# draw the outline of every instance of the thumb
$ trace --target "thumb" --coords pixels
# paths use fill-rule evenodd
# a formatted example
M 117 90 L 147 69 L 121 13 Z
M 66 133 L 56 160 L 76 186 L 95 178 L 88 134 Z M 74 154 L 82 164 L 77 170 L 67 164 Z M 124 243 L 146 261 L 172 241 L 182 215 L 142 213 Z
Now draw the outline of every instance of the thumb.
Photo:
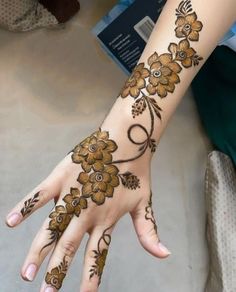
M 171 253 L 161 242 L 158 234 L 157 227 L 152 208 L 152 193 L 151 193 L 148 201 L 143 201 L 131 212 L 130 212 L 137 235 L 140 242 L 144 249 L 154 256 L 160 258 L 164 258 L 168 257 Z

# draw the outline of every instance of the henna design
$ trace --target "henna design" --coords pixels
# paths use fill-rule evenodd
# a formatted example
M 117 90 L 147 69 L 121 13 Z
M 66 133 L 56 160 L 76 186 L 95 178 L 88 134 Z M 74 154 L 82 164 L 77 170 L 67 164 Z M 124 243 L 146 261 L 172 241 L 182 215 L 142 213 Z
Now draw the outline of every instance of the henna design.
M 97 250 L 93 250 L 94 254 L 95 262 L 95 264 L 91 266 L 91 269 L 89 270 L 90 274 L 90 279 L 95 275 L 97 275 L 99 278 L 98 286 L 101 282 L 101 279 L 105 264 L 107 255 L 108 253 L 108 248 L 110 244 L 111 240 L 111 238 L 110 234 L 105 233 L 113 226 L 108 227 L 110 228 L 105 229 L 102 235 L 97 244 Z M 102 249 L 101 245 L 103 244 L 107 245 L 105 246 L 107 247 Z
M 113 197 L 114 189 L 121 184 L 130 190 L 134 190 L 140 187 L 140 180 L 136 175 L 128 171 L 124 173 L 120 173 L 117 164 L 125 163 L 134 161 L 144 155 L 149 148 L 151 153 L 155 152 L 157 145 L 156 141 L 152 138 L 155 124 L 155 117 L 161 121 L 161 114 L 162 110 L 153 96 L 157 94 L 160 98 L 165 98 L 169 93 L 173 93 L 177 84 L 180 83 L 180 73 L 183 69 L 198 65 L 203 58 L 191 47 L 190 42 L 199 40 L 199 33 L 202 29 L 203 25 L 197 18 L 197 14 L 193 11 L 191 1 L 189 0 L 182 0 L 176 10 L 175 33 L 176 37 L 182 39 L 177 43 L 170 43 L 168 47 L 168 52 L 161 54 L 155 52 L 147 59 L 147 69 L 144 63 L 137 64 L 131 75 L 126 82 L 120 94 L 123 99 L 130 96 L 134 99 L 131 111 L 133 118 L 138 119 L 144 112 L 148 111 L 150 118 L 150 128 L 145 127 L 139 123 L 132 124 L 127 131 L 127 136 L 130 142 L 137 146 L 137 154 L 132 157 L 114 160 L 112 154 L 116 151 L 118 147 L 115 141 L 109 139 L 109 133 L 100 129 L 88 137 L 73 149 L 71 158 L 74 163 L 80 164 L 83 170 L 78 176 L 77 181 L 82 185 L 81 196 L 79 189 L 71 188 L 70 193 L 63 198 L 65 205 L 56 206 L 54 211 L 49 216 L 50 220 L 48 229 L 50 232 L 50 241 L 43 249 L 59 239 L 62 234 L 69 224 L 75 214 L 78 218 L 82 210 L 87 209 L 89 197 L 97 206 L 104 204 L 106 199 Z M 100 245 L 103 240 L 108 246 L 110 243 L 110 236 L 105 233 L 108 229 L 106 229 L 98 243 L 98 250 L 94 251 L 96 260 L 90 271 L 92 276 L 96 274 L 101 278 L 102 271 L 104 266 L 107 253 L 107 249 L 100 250 Z M 145 218 L 153 223 L 157 232 L 156 222 L 153 216 L 151 195 L 146 211 Z M 138 130 L 146 137 L 141 141 L 133 136 L 134 130 Z
M 45 282 L 49 285 L 53 286 L 54 287 L 58 290 L 62 287 L 62 283 L 66 275 L 68 268 L 68 261 L 66 261 L 66 256 L 64 256 L 63 259 L 63 261 L 56 267 L 51 270 L 51 272 L 47 272 L 45 279 Z
M 24 207 L 20 210 L 22 211 L 20 211 L 23 217 L 30 213 L 33 209 L 35 205 L 39 200 L 39 195 L 40 191 L 36 193 L 33 197 L 29 199 L 24 202 Z
M 119 176 L 124 187 L 128 188 L 129 189 L 134 190 L 138 188 L 140 188 L 140 181 L 137 176 L 133 175 L 132 173 L 127 171 L 128 172 L 122 173 L 124 174 L 119 174 Z
M 146 68 L 143 62 L 137 65 L 123 87 L 120 94 L 123 99 L 129 96 L 133 97 L 135 101 L 132 107 L 132 114 L 134 118 L 144 112 L 147 108 L 146 101 L 149 95 L 157 95 L 162 98 L 166 97 L 168 93 L 173 93 L 175 89 L 176 84 L 180 83 L 179 74 L 183 68 L 187 68 L 198 65 L 199 61 L 203 60 L 190 45 L 190 41 L 199 41 L 199 33 L 202 29 L 203 25 L 197 18 L 197 14 L 193 12 L 191 0 L 182 0 L 176 10 L 177 18 L 175 24 L 176 24 L 175 33 L 176 37 L 183 39 L 177 44 L 171 42 L 168 48 L 169 53 L 164 53 L 160 55 L 155 51 L 147 60 L 148 67 Z M 157 117 L 161 119 L 160 113 L 161 109 L 155 101 L 155 105 Z M 148 93 L 144 95 L 144 89 Z
M 69 224 L 74 215 L 78 217 L 83 209 L 86 209 L 88 204 L 87 202 L 87 198 L 83 196 L 80 195 L 80 193 L 79 189 L 75 188 L 71 188 L 70 193 L 66 195 L 63 199 L 63 200 L 66 204 L 65 206 L 61 205 L 56 206 L 54 210 L 50 213 L 49 218 L 51 219 L 48 226 L 47 230 L 51 231 L 50 232 L 50 236 L 49 240 L 50 240 L 41 250 L 41 251 L 55 242 L 57 242 Z
M 153 223 L 154 229 L 156 232 L 157 234 L 157 227 L 156 220 L 155 220 L 153 211 L 152 206 L 152 192 L 150 192 L 150 196 L 149 199 L 148 204 L 145 208 L 145 218 L 146 220 L 150 220 Z

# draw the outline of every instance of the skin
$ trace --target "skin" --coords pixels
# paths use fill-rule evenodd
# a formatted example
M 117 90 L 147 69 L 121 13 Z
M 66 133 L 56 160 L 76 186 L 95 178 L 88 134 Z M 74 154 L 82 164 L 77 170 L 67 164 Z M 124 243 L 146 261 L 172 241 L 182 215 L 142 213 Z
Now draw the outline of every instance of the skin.
M 79 214 L 69 207 L 71 201 L 66 200 L 66 195 L 70 194 L 71 188 L 79 189 L 81 195 L 84 181 L 78 178 L 85 170 L 90 171 L 83 159 L 80 163 L 73 161 L 72 153 L 68 154 L 58 165 L 49 176 L 25 197 L 11 210 L 6 219 L 7 226 L 14 227 L 24 221 L 32 213 L 53 199 L 56 199 L 56 206 L 45 220 L 33 242 L 21 270 L 22 277 L 26 280 L 33 280 L 47 254 L 52 252 L 42 286 L 40 291 L 43 292 L 49 285 L 55 292 L 59 289 L 52 285 L 47 280 L 62 264 L 62 272 L 66 273 L 85 233 L 89 233 L 89 239 L 86 247 L 83 273 L 80 288 L 80 292 L 91 291 L 98 291 L 98 286 L 101 274 L 94 273 L 91 277 L 91 267 L 96 266 L 95 251 L 101 254 L 103 250 L 108 250 L 109 244 L 100 240 L 105 233 L 109 239 L 117 221 L 128 211 L 131 215 L 138 238 L 143 247 L 154 256 L 160 258 L 166 258 L 170 253 L 161 243 L 153 213 L 150 194 L 151 185 L 150 172 L 151 157 L 170 118 L 192 80 L 213 50 L 220 39 L 236 19 L 235 1 L 208 0 L 206 4 L 203 0 L 199 1 L 195 0 L 191 1 L 192 10 L 187 11 L 185 16 L 181 15 L 180 1 L 169 0 L 164 8 L 145 49 L 138 63 L 143 71 L 141 77 L 146 81 L 144 86 L 141 82 L 142 91 L 137 96 L 137 91 L 133 90 L 128 94 L 122 89 L 113 107 L 101 126 L 101 131 L 105 131 L 109 134 L 109 138 L 117 145 L 117 149 L 112 152 L 112 162 L 103 162 L 104 167 L 110 163 L 116 166 L 121 176 L 132 172 L 138 182 L 138 187 L 132 189 L 127 187 L 130 184 L 123 183 L 120 176 L 118 185 L 114 186 L 114 193 L 103 201 L 96 201 L 92 195 L 88 195 L 86 208 L 82 208 Z M 180 65 L 175 72 L 178 78 L 169 90 L 161 90 L 154 92 L 146 70 L 152 71 L 153 60 L 163 54 L 175 54 L 174 60 Z M 198 21 L 194 26 L 198 33 L 190 34 L 181 32 L 183 22 L 179 17 L 185 17 L 196 12 L 193 18 L 187 19 L 192 23 Z M 197 53 L 198 58 L 193 60 L 182 60 L 177 53 L 182 47 L 186 49 L 193 48 L 189 53 L 190 58 Z M 57 225 L 51 223 L 57 210 L 63 213 L 63 218 Z M 51 232 L 55 226 L 61 230 L 60 234 L 52 242 Z M 32 263 L 36 270 L 29 276 L 27 269 Z M 31 204 L 28 212 L 21 212 L 22 208 Z M 136 103 L 143 94 L 145 95 L 144 101 L 140 101 L 141 105 Z M 13 213 L 17 219 L 14 223 L 10 218 Z M 64 275 L 60 275 L 60 279 L 64 279 Z M 185 39 L 185 44 L 179 43 Z M 65 214 L 61 211 L 65 209 Z M 142 104 L 146 103 L 146 107 Z

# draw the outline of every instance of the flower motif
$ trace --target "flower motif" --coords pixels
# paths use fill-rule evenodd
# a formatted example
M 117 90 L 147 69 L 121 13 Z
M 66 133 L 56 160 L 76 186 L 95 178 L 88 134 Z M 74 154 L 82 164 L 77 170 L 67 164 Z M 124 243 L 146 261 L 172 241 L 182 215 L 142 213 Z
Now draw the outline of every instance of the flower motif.
M 101 277 L 105 265 L 108 252 L 108 249 L 103 249 L 102 252 L 96 255 L 96 259 L 95 262 L 98 276 Z
M 94 202 L 98 205 L 100 205 L 104 203 L 106 197 L 112 197 L 114 192 L 114 187 L 117 187 L 119 184 L 119 180 L 118 175 L 117 175 L 119 171 L 117 167 L 113 165 L 107 165 L 100 171 L 95 171 L 90 174 L 86 173 L 87 172 L 82 172 L 79 174 L 78 181 L 83 185 L 82 190 L 82 195 L 85 197 L 91 197 Z
M 64 231 L 67 227 L 69 224 L 71 220 L 73 215 L 72 214 L 68 214 L 67 211 L 64 206 L 60 205 L 55 207 L 55 211 L 51 212 L 49 216 L 51 219 L 49 223 L 49 227 L 48 229 L 52 231 L 53 230 L 57 231 L 60 233 L 64 232 Z
M 62 284 L 63 281 L 66 275 L 66 274 L 59 271 L 58 267 L 52 269 L 51 273 L 47 272 L 45 279 L 45 282 L 50 285 L 51 285 L 57 289 L 58 291 L 61 288 Z
M 145 88 L 146 84 L 145 79 L 146 78 L 148 77 L 150 73 L 148 69 L 144 68 L 144 63 L 139 63 L 134 69 L 131 75 L 126 82 L 120 94 L 123 99 L 129 95 L 130 95 L 135 98 L 136 98 L 139 96 L 141 89 Z
M 171 43 L 168 48 L 168 50 L 172 53 L 173 59 L 174 59 L 181 62 L 182 65 L 186 68 L 191 67 L 194 62 L 194 57 L 196 53 L 196 52 L 192 47 L 191 49 L 190 44 L 188 40 L 186 39 L 182 40 L 181 40 L 178 45 L 174 43 Z
M 82 197 L 80 197 L 80 193 L 79 189 L 75 188 L 71 188 L 70 193 L 71 194 L 67 194 L 63 199 L 63 200 L 66 204 L 66 209 L 69 214 L 74 214 L 78 217 L 80 215 L 81 209 L 86 209 L 87 207 L 87 202 L 86 198 Z
M 50 285 L 51 285 L 57 289 L 58 290 L 62 287 L 62 283 L 66 275 L 66 273 L 68 269 L 68 263 L 65 258 L 65 256 L 64 255 L 63 261 L 56 267 L 51 270 L 51 272 L 47 272 L 45 279 L 45 282 Z
M 112 159 L 111 153 L 117 149 L 117 145 L 114 141 L 109 139 L 109 134 L 105 131 L 101 131 L 101 129 L 87 138 L 74 148 L 73 152 L 72 157 L 73 162 L 76 163 L 81 164 L 84 171 L 86 172 L 90 172 L 92 168 L 97 171 L 103 169 L 103 165 L 106 164 L 111 163 Z
M 150 66 L 150 68 L 151 74 L 149 78 L 149 82 L 150 82 L 146 88 L 149 94 L 153 95 L 157 93 L 161 98 L 165 97 L 167 94 L 167 92 L 173 92 L 175 88 L 175 84 L 180 82 L 179 76 L 177 75 L 182 69 L 180 65 L 177 62 L 173 61 L 172 56 L 171 54 L 165 53 L 159 56 L 157 55 L 159 54 L 155 53 L 149 58 L 148 62 Z
M 180 38 L 185 37 L 192 41 L 198 41 L 199 39 L 199 30 L 200 32 L 203 26 L 201 22 L 197 20 L 197 16 L 195 12 L 192 13 L 185 16 L 179 16 L 176 21 L 175 23 L 177 26 L 175 29 L 176 36 Z

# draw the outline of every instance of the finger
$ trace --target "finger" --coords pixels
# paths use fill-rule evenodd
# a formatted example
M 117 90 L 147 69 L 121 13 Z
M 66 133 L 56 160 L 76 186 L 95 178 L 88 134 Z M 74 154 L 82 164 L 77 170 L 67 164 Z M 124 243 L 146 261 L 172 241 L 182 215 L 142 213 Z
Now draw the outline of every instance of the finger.
M 60 185 L 59 180 L 55 178 L 51 178 L 50 180 L 46 180 L 41 183 L 27 195 L 12 209 L 6 217 L 6 224 L 10 227 L 14 227 L 19 224 L 28 217 L 34 212 L 38 209 L 43 206 L 56 195 L 58 195 L 60 191 Z
M 106 226 L 99 226 L 95 227 L 91 233 L 90 237 L 87 244 L 85 252 L 84 263 L 82 278 L 81 282 L 80 291 L 81 292 L 89 291 L 94 292 L 98 291 L 98 287 L 100 283 L 105 264 L 109 246 L 111 241 L 111 234 L 114 228 L 114 224 L 108 227 Z
M 81 242 L 87 230 L 87 222 L 86 220 L 87 216 L 82 216 L 79 218 L 74 216 L 69 225 L 61 237 L 56 246 L 52 254 L 47 268 L 47 272 L 43 283 L 41 287 L 40 292 L 53 291 L 58 291 L 62 286 L 63 281 L 75 254 L 80 245 Z
M 22 278 L 26 280 L 32 281 L 36 275 L 37 272 L 43 261 L 47 255 L 55 245 L 55 244 L 60 238 L 66 229 L 70 222 L 73 216 L 72 209 L 70 208 L 72 205 L 67 206 L 66 199 L 73 198 L 71 191 L 68 195 L 63 196 L 59 199 L 57 204 L 50 213 L 48 217 L 34 239 L 21 271 Z M 76 199 L 78 194 L 79 196 L 79 191 L 77 192 L 78 189 L 71 189 Z
M 144 249 L 153 255 L 159 258 L 164 258 L 168 257 L 171 253 L 161 242 L 158 234 L 157 227 L 152 208 L 152 194 L 150 194 L 149 200 L 144 203 L 142 202 L 135 210 L 130 213 L 132 218 L 135 229 L 139 240 Z

